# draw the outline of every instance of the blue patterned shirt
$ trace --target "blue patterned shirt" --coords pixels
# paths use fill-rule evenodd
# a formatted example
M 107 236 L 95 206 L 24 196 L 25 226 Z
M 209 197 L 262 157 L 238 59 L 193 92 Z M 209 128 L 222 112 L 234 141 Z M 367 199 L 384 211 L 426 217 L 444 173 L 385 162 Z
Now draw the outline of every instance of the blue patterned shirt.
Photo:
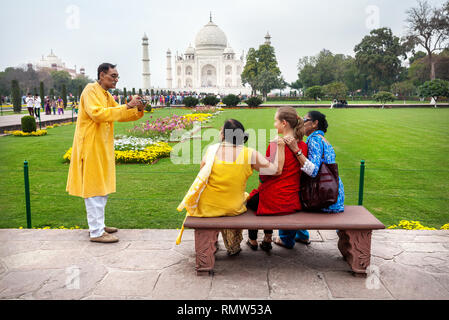
M 325 137 L 324 136 L 324 132 L 320 130 L 316 130 L 309 136 L 306 142 L 308 146 L 308 160 L 302 169 L 305 173 L 312 177 L 316 177 L 323 161 L 327 164 L 331 164 L 336 163 L 336 157 L 335 152 L 332 146 L 324 141 L 321 136 Z M 322 210 L 323 212 L 334 213 L 344 212 L 344 187 L 341 178 L 339 178 L 339 193 L 337 202 L 329 207 Z

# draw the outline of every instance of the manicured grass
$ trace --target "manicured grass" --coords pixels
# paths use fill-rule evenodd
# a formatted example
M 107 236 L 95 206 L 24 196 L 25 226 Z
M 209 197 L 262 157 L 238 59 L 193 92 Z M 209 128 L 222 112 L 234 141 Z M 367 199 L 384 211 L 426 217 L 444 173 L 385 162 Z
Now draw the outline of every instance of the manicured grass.
M 449 199 L 448 170 L 449 146 L 446 141 L 449 131 L 449 110 L 445 109 L 326 109 L 320 110 L 328 116 L 329 126 L 327 138 L 334 146 L 346 194 L 346 205 L 357 205 L 360 160 L 366 160 L 364 205 L 387 226 L 394 224 L 401 220 L 417 220 L 426 226 L 438 228 L 449 222 L 447 210 Z M 23 173 L 23 161 L 28 160 L 30 164 L 31 206 L 33 227 L 72 227 L 77 225 L 87 229 L 85 209 L 83 199 L 68 196 L 65 190 L 68 169 L 68 165 L 62 163 L 62 156 L 72 143 L 75 126 L 51 128 L 47 136 L 22 138 L 9 136 L 0 137 L 0 228 L 26 227 Z M 117 165 L 117 193 L 110 195 L 107 207 L 106 224 L 122 228 L 179 228 L 185 215 L 175 211 L 198 172 L 199 164 L 174 165 L 169 159 L 164 159 L 153 165 Z M 241 121 L 248 130 L 268 129 L 264 138 L 269 141 L 269 131 L 273 126 L 274 109 L 230 109 L 219 115 L 206 125 L 219 129 L 225 119 L 235 118 Z M 145 115 L 145 118 L 190 113 L 185 109 L 163 109 Z M 136 123 L 115 123 L 115 134 L 122 134 Z M 256 171 L 248 182 L 247 192 L 258 185 L 258 175 Z M 212 139 L 197 142 L 203 148 L 212 143 Z M 310 109 L 298 108 L 298 113 L 303 116 Z M 248 145 L 258 146 L 252 135 Z M 193 154 L 193 144 L 190 140 L 190 148 Z
M 324 100 L 318 101 L 311 100 L 307 101 L 268 101 L 262 104 L 268 104 L 266 105 L 275 104 L 299 104 L 297 105 L 305 104 L 309 105 L 311 104 L 315 104 L 319 105 L 324 104 L 329 105 L 333 102 L 330 100 Z M 389 102 L 386 104 L 417 104 L 430 105 L 429 101 L 407 101 L 401 100 L 397 100 L 393 102 Z M 377 105 L 381 106 L 383 105 L 379 102 L 371 100 L 355 101 L 348 99 L 347 101 L 349 105 L 356 104 L 360 104 Z

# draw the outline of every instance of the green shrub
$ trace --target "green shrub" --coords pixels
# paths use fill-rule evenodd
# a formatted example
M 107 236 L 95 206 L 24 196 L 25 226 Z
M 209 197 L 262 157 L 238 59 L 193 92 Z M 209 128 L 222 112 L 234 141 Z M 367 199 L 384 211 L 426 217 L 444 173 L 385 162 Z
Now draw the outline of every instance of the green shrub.
M 186 107 L 194 107 L 198 105 L 199 104 L 199 100 L 196 98 L 189 96 L 184 98 L 183 102 Z
M 381 102 L 383 106 L 384 105 L 388 102 L 390 101 L 392 102 L 396 100 L 396 99 L 395 95 L 389 92 L 383 91 L 379 91 L 379 92 L 373 95 L 373 99 L 378 102 Z
M 151 103 L 150 105 L 149 103 L 145 105 L 145 111 L 150 112 L 152 111 L 152 108 Z
M 257 107 L 261 105 L 263 101 L 258 97 L 252 97 L 248 99 L 244 102 L 250 107 Z
M 36 131 L 37 127 L 35 118 L 32 116 L 25 116 L 21 118 L 21 124 L 23 133 L 24 132 L 30 133 Z
M 19 84 L 17 80 L 12 80 L 12 82 L 11 87 L 12 85 L 11 91 L 13 107 L 14 113 L 21 113 L 22 104 L 22 100 L 21 95 Z
M 219 102 L 220 100 L 214 96 L 205 96 L 207 97 L 203 98 L 201 102 L 205 105 L 208 106 L 216 106 Z
M 226 106 L 231 107 L 237 106 L 240 102 L 240 98 L 238 96 L 231 94 L 230 94 L 223 98 L 223 102 Z

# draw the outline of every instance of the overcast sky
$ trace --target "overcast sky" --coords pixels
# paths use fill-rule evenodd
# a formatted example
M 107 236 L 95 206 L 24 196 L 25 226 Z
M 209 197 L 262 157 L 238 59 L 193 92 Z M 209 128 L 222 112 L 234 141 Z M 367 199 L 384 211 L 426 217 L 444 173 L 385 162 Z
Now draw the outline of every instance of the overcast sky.
M 354 55 L 353 49 L 371 29 L 379 27 L 390 27 L 395 35 L 402 36 L 405 32 L 406 10 L 416 5 L 416 0 L 317 0 L 313 1 L 297 0 L 193 0 L 187 1 L 173 0 L 12 0 L 1 0 L 2 26 L 0 33 L 0 70 L 25 63 L 38 61 L 42 55 L 48 55 L 51 49 L 70 67 L 85 67 L 88 76 L 95 80 L 97 66 L 103 62 L 117 63 L 121 79 L 117 87 L 138 88 L 142 87 L 142 54 L 141 39 L 144 33 L 148 34 L 150 45 L 150 61 L 151 81 L 153 86 L 166 87 L 166 52 L 169 48 L 173 54 L 184 52 L 190 43 L 194 44 L 195 35 L 209 20 L 209 12 L 212 12 L 213 20 L 227 35 L 228 41 L 238 55 L 252 47 L 256 48 L 263 43 L 265 34 L 269 31 L 283 77 L 289 82 L 297 80 L 297 64 L 300 57 L 315 55 L 324 48 L 336 53 Z M 433 5 L 440 6 L 445 0 L 428 0 Z

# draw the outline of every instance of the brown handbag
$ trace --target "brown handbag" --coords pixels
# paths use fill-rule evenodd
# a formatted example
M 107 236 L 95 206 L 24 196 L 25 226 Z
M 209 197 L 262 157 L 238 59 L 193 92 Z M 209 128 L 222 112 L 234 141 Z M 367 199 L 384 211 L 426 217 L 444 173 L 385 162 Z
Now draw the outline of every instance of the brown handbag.
M 339 181 L 338 164 L 327 164 L 322 162 L 320 169 L 315 179 L 302 172 L 300 180 L 300 197 L 303 209 L 311 211 L 318 211 L 334 204 L 338 201 L 339 189 Z M 324 152 L 323 157 L 324 159 Z

